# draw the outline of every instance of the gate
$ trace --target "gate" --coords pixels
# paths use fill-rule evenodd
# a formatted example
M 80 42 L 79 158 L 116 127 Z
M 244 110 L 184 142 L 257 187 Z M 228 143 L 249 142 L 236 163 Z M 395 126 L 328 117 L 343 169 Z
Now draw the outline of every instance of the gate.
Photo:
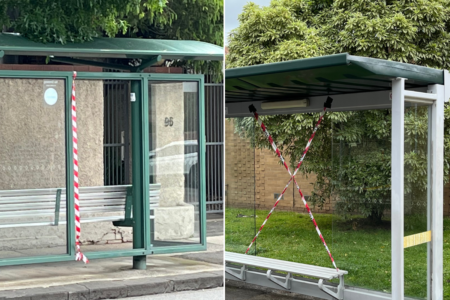
M 131 142 L 130 138 L 131 134 L 130 129 L 130 114 L 129 87 L 129 81 L 119 80 L 104 80 L 104 146 L 104 186 L 113 185 L 131 184 L 131 178 L 130 171 L 131 155 L 130 148 Z
M 121 80 L 104 80 L 104 124 L 107 129 L 104 133 L 104 175 L 105 185 L 114 185 L 127 184 L 131 183 L 130 172 L 130 132 L 129 115 L 130 111 L 129 90 L 129 82 Z M 205 80 L 206 144 L 206 205 L 208 213 L 218 213 L 223 212 L 224 152 L 224 108 L 223 83 L 213 83 L 210 76 L 205 76 Z M 185 135 L 189 136 L 191 125 L 198 120 L 197 112 L 189 112 L 190 119 L 185 121 Z M 188 203 L 195 200 L 198 195 L 187 193 L 184 201 Z M 195 146 L 186 145 L 186 151 Z M 186 182 L 186 186 L 190 186 L 191 182 Z

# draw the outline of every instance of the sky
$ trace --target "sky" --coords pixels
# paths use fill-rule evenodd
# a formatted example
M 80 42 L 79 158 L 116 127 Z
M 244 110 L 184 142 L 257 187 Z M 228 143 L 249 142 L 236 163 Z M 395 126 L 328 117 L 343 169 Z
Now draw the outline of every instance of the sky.
M 251 1 L 247 0 L 224 0 L 225 4 L 225 34 L 226 44 L 228 44 L 227 39 L 229 32 L 233 29 L 239 26 L 238 15 L 242 12 L 243 6 L 249 2 L 253 2 L 261 6 L 268 6 L 271 0 L 255 0 Z

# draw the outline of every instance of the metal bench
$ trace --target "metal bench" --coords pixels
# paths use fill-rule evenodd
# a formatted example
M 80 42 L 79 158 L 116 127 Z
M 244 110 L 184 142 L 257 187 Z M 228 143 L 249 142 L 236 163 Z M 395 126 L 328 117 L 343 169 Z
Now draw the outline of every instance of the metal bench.
M 60 214 L 65 214 L 66 210 L 66 188 L 50 188 L 48 189 L 6 190 L 0 191 L 0 228 L 22 227 L 33 226 L 57 226 L 60 224 L 66 224 L 66 220 L 60 220 Z M 131 185 L 122 185 L 118 186 L 80 187 L 80 203 L 81 223 L 112 221 L 115 226 L 131 226 L 132 198 L 132 189 Z M 159 205 L 160 184 L 150 184 L 149 194 L 150 196 L 150 206 L 152 210 Z M 117 212 L 117 214 L 105 216 L 92 216 L 88 214 L 107 213 L 112 213 Z M 49 220 L 29 221 L 37 217 L 41 219 L 47 217 Z M 153 210 L 152 212 L 150 218 L 154 219 Z
M 239 265 L 240 271 L 236 271 L 227 266 L 225 267 L 225 271 L 229 274 L 245 282 L 246 278 L 247 267 L 250 266 L 267 269 L 266 278 L 287 290 L 291 289 L 292 274 L 300 275 L 319 278 L 318 287 L 324 292 L 337 299 L 343 299 L 344 295 L 344 275 L 349 273 L 343 270 L 336 271 L 335 269 L 291 262 L 268 258 L 254 256 L 229 252 L 225 252 L 225 259 L 226 263 Z M 340 280 L 336 293 L 323 285 L 323 280 L 331 280 L 337 278 Z M 272 270 L 284 272 L 288 273 L 284 281 L 278 279 L 273 276 Z

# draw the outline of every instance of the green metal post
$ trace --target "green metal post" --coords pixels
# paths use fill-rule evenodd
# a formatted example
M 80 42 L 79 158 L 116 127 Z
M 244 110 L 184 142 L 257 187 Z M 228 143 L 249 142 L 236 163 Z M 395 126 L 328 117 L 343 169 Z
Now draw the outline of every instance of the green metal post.
M 142 113 L 142 106 L 143 100 L 141 81 L 135 80 L 131 80 L 131 93 L 135 93 L 135 101 L 131 103 L 132 150 L 132 177 L 133 199 L 133 249 L 143 249 L 145 246 L 145 241 L 144 218 L 143 183 L 144 179 L 142 170 L 144 161 L 143 162 L 142 131 Z M 133 269 L 146 269 L 146 255 L 140 255 L 138 256 L 133 256 Z
M 67 248 L 67 253 L 74 259 L 76 254 L 75 243 L 75 219 L 74 196 L 74 183 L 73 149 L 72 120 L 72 106 L 71 102 L 72 92 L 72 83 L 73 81 L 72 74 L 66 76 L 66 83 L 65 90 L 66 88 L 65 111 L 66 149 L 66 219 L 67 221 L 66 226 L 67 234 L 66 238 Z
M 200 228 L 200 237 L 202 245 L 207 246 L 207 241 L 206 226 L 207 222 L 206 217 L 206 139 L 205 118 L 206 120 L 205 107 L 204 82 L 204 77 L 202 76 L 199 81 L 198 91 L 199 103 L 199 138 L 200 166 L 200 200 L 199 207 L 201 227 Z
M 59 224 L 60 208 L 61 190 L 62 189 L 57 189 L 57 192 L 55 202 L 55 211 L 54 226 L 58 226 Z
M 143 92 L 141 109 L 142 107 L 142 122 L 141 126 L 142 130 L 142 136 L 141 136 L 143 156 L 142 155 L 143 162 L 142 166 L 143 190 L 143 199 L 146 199 L 143 202 L 143 208 L 144 216 L 143 220 L 145 239 L 145 249 L 150 251 L 151 245 L 150 237 L 152 229 L 150 223 L 150 195 L 149 188 L 150 190 L 149 173 L 149 141 L 150 137 L 149 130 L 149 87 L 148 78 L 146 75 L 143 79 L 143 85 L 142 90 Z

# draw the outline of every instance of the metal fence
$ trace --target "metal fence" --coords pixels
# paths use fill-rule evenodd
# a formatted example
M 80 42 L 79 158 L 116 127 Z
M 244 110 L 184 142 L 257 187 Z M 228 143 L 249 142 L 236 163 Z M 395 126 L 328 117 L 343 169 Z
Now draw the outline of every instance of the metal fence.
M 131 163 L 130 147 L 131 143 L 130 138 L 130 120 L 129 81 L 121 80 L 104 80 L 104 138 L 103 142 L 104 150 L 104 185 L 118 185 L 131 183 L 131 177 L 130 173 Z
M 205 94 L 206 130 L 206 194 L 207 212 L 212 213 L 223 212 L 224 196 L 224 96 L 223 83 L 213 83 L 210 76 L 205 76 Z
M 130 121 L 129 81 L 119 80 L 104 80 L 104 185 L 112 185 L 127 184 L 131 183 L 131 165 L 130 146 L 131 142 Z M 206 81 L 205 85 L 206 139 L 206 200 L 208 213 L 216 213 L 223 212 L 224 172 L 224 106 L 223 83 L 212 83 L 210 76 L 205 76 Z M 186 138 L 198 138 L 190 135 L 193 131 L 192 127 L 198 120 L 197 112 L 190 109 L 191 105 L 186 106 L 188 117 L 185 124 Z M 192 174 L 187 178 L 186 187 L 193 187 L 197 185 L 196 179 L 198 174 Z M 198 194 L 189 192 L 186 196 L 185 202 L 198 203 Z M 188 148 L 193 146 L 187 146 L 187 151 L 193 150 Z M 188 97 L 186 102 L 193 101 Z

